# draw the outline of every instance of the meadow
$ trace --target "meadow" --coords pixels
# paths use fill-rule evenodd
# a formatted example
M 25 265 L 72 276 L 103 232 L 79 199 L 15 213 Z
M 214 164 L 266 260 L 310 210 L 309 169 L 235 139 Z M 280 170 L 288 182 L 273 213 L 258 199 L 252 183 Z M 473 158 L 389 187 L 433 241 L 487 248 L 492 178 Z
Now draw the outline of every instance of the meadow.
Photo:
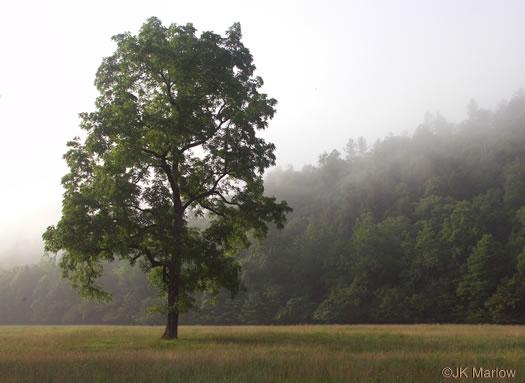
M 423 383 L 448 381 L 442 375 L 443 368 L 452 368 L 444 373 L 461 374 L 461 381 L 499 380 L 525 382 L 525 326 L 473 325 L 340 325 L 320 326 L 307 325 L 303 326 L 181 326 L 179 341 L 160 340 L 163 331 L 162 327 L 92 326 L 0 326 L 0 383 L 19 382 L 292 382 L 406 382 Z M 482 379 L 474 377 L 472 367 L 475 372 L 496 370 L 496 377 Z M 515 377 L 497 377 L 502 369 L 516 370 Z

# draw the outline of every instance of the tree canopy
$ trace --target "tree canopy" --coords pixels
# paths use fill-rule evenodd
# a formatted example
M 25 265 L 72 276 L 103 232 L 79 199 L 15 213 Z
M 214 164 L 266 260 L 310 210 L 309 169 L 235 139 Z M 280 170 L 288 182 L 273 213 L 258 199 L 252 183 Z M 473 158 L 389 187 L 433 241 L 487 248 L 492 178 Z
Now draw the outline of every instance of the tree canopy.
M 127 32 L 113 37 L 117 45 L 116 53 L 104 59 L 96 75 L 95 84 L 100 94 L 96 101 L 96 112 L 81 113 L 81 127 L 86 133 L 85 141 L 78 138 L 68 143 L 69 150 L 64 156 L 71 171 L 61 179 L 64 189 L 62 217 L 56 226 L 50 226 L 43 236 L 47 251 L 61 254 L 59 266 L 82 296 L 107 299 L 108 295 L 97 280 L 102 274 L 104 263 L 119 259 L 138 264 L 167 298 L 167 304 L 161 308 L 167 315 L 166 338 L 177 338 L 178 314 L 192 308 L 194 291 L 202 290 L 217 293 L 222 286 L 235 296 L 240 286 L 240 265 L 236 256 L 239 249 L 248 247 L 252 238 L 263 239 L 271 222 L 282 228 L 289 208 L 286 203 L 264 195 L 263 174 L 265 169 L 275 164 L 274 145 L 257 136 L 255 132 L 266 128 L 275 111 L 276 100 L 259 91 L 264 81 L 254 75 L 255 67 L 249 50 L 242 44 L 240 24 L 234 24 L 223 37 L 210 31 L 198 35 L 192 24 L 163 26 L 157 18 L 149 18 L 136 36 Z M 208 216 L 207 227 L 191 226 L 189 218 Z

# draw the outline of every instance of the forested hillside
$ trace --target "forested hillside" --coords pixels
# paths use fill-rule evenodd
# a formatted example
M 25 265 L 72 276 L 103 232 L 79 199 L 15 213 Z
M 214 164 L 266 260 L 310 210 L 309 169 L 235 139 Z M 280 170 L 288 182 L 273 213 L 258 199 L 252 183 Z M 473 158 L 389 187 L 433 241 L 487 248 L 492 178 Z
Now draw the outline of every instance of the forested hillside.
M 412 136 L 390 136 L 369 146 L 362 138 L 350 139 L 343 149 L 320 155 L 317 166 L 306 166 L 302 170 L 278 169 L 269 173 L 265 183 L 266 193 L 287 200 L 293 211 L 284 230 L 271 229 L 266 240 L 241 254 L 243 290 L 234 301 L 222 293 L 215 305 L 207 295 L 195 296 L 199 311 L 183 315 L 182 322 L 203 324 L 346 323 L 472 322 L 525 323 L 525 95 L 520 93 L 494 111 L 483 110 L 470 103 L 468 120 L 456 125 L 439 116 L 428 116 Z M 107 305 L 82 301 L 71 288 L 68 281 L 61 280 L 59 270 L 51 260 L 40 264 L 0 271 L 0 323 L 162 323 L 162 318 L 145 310 L 158 300 L 141 271 L 122 264 L 110 264 L 102 280 L 113 295 L 113 301 Z

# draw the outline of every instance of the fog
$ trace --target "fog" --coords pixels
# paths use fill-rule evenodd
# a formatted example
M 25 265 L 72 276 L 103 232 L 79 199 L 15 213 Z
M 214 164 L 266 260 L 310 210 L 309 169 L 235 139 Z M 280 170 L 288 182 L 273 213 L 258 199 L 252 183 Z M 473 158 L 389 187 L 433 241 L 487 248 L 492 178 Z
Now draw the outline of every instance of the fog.
M 276 144 L 277 165 L 300 169 L 306 164 L 316 164 L 320 153 L 343 148 L 349 138 L 365 137 L 370 143 L 389 134 L 410 134 L 422 123 L 426 112 L 439 113 L 453 123 L 467 118 L 467 105 L 472 98 L 482 107 L 493 109 L 525 85 L 525 3 L 518 1 L 387 1 L 263 2 L 223 1 L 175 2 L 171 1 L 127 2 L 120 1 L 83 3 L 30 1 L 7 4 L 0 16 L 0 38 L 2 49 L 0 64 L 0 108 L 2 183 L 0 198 L 4 205 L 0 219 L 0 266 L 38 262 L 43 252 L 40 237 L 45 228 L 59 220 L 62 194 L 60 179 L 67 171 L 62 156 L 67 141 L 79 134 L 78 113 L 93 110 L 96 93 L 93 83 L 98 64 L 116 48 L 110 36 L 127 31 L 136 32 L 148 17 L 155 15 L 166 24 L 192 22 L 199 31 L 210 30 L 221 34 L 235 21 L 241 22 L 244 43 L 253 54 L 257 72 L 265 81 L 264 91 L 278 100 L 277 113 L 263 137 Z

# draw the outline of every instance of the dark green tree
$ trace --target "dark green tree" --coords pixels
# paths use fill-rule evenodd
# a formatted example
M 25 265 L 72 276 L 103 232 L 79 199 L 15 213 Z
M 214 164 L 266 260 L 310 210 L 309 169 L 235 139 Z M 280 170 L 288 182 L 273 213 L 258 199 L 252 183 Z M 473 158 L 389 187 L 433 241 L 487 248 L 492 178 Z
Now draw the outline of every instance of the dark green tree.
M 68 143 L 70 149 L 64 156 L 71 171 L 61 180 L 65 189 L 62 217 L 56 226 L 50 226 L 43 235 L 47 251 L 61 254 L 59 266 L 82 296 L 100 299 L 110 298 L 96 279 L 102 275 L 104 262 L 120 259 L 139 264 L 167 299 L 167 304 L 160 309 L 168 315 L 164 338 L 177 338 L 178 316 L 192 306 L 194 292 L 202 290 L 217 294 L 221 286 L 235 295 L 240 285 L 238 250 L 250 245 L 250 236 L 261 239 L 266 235 L 268 223 L 273 222 L 280 228 L 284 225 L 286 213 L 291 210 L 285 201 L 276 204 L 275 198 L 264 196 L 263 171 L 275 163 L 274 145 L 256 136 L 256 131 L 265 129 L 275 112 L 276 100 L 258 92 L 264 81 L 254 75 L 255 68 L 249 50 L 242 44 L 240 24 L 233 24 L 224 37 L 206 31 L 198 37 L 192 24 L 163 26 L 157 18 L 149 18 L 136 36 L 126 32 L 112 38 L 118 44 L 115 53 L 104 59 L 96 75 L 95 84 L 100 93 L 95 112 L 81 114 L 81 128 L 88 134 L 84 142 L 78 138 Z M 189 216 L 209 216 L 209 226 L 200 229 L 188 224 Z
M 504 272 L 504 254 L 502 245 L 498 242 L 489 234 L 485 234 L 478 242 L 467 261 L 467 271 L 463 279 L 459 283 L 457 291 L 458 295 L 464 302 L 467 308 L 467 318 L 470 320 L 478 320 L 483 318 L 485 308 L 484 304 L 491 295 L 495 292 Z

